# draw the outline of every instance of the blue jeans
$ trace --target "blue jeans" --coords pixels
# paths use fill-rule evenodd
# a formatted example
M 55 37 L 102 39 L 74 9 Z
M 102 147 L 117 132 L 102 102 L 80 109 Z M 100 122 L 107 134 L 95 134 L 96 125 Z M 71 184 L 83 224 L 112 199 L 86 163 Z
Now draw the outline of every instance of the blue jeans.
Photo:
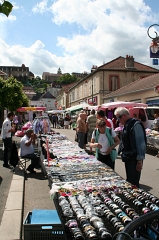
M 78 132 L 78 146 L 83 149 L 84 148 L 85 140 L 85 133 L 81 132 Z
M 4 165 L 8 165 L 8 154 L 9 152 L 11 156 L 12 144 L 12 138 L 11 137 L 9 138 L 3 139 L 4 147 Z

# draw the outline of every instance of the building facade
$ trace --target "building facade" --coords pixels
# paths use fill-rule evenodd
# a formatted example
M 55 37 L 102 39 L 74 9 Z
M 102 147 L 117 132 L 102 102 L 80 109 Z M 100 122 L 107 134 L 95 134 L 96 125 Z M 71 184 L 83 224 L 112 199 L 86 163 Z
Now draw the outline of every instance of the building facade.
M 103 99 L 106 104 L 106 102 L 125 101 L 145 103 L 151 106 L 154 105 L 155 105 L 159 106 L 159 87 L 157 88 L 158 90 L 156 90 L 156 87 L 159 86 L 159 73 L 158 74 L 154 74 L 150 76 L 140 79 L 140 78 L 134 82 L 131 83 L 121 88 L 116 91 L 112 92 L 109 94 L 105 95 Z
M 43 102 L 43 106 L 46 107 L 46 111 L 52 110 L 56 109 L 56 97 L 55 97 L 49 92 L 47 92 L 45 93 L 37 100 Z
M 11 76 L 12 76 L 22 83 L 28 81 L 26 80 L 34 78 L 34 74 L 33 73 L 29 71 L 29 67 L 26 67 L 25 64 L 22 64 L 21 68 L 20 66 L 0 66 L 0 70 L 7 74 L 7 78 Z
M 135 80 L 144 78 L 152 75 L 159 72 L 159 70 L 137 62 L 135 62 L 133 57 L 127 55 L 125 58 L 121 56 L 99 67 L 95 66 L 92 66 L 91 73 L 76 83 L 67 90 L 67 94 L 63 90 L 63 96 L 60 92 L 60 96 L 57 97 L 59 104 L 61 100 L 66 104 L 64 107 L 67 108 L 70 106 L 77 105 L 82 102 L 88 103 L 92 105 L 100 105 L 105 102 L 104 96 L 121 88 L 131 83 L 135 82 Z
M 56 74 L 48 72 L 43 72 L 42 77 L 43 80 L 49 83 L 53 83 L 57 81 L 58 79 L 62 74 Z
M 4 79 L 5 81 L 7 78 L 7 74 L 3 72 L 0 70 L 0 77 Z

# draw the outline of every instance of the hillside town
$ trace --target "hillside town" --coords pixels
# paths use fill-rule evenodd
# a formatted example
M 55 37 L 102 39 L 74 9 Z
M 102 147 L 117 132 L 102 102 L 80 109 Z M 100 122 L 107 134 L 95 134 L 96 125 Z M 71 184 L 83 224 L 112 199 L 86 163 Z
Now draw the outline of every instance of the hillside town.
M 65 0 L 49 1 L 43 0 L 39 2 L 17 0 L 13 2 L 2 0 L 0 4 L 0 44 L 1 48 L 0 71 L 0 203 L 0 240 L 147 240 L 159 240 L 159 234 L 159 118 L 159 71 L 158 67 L 159 47 L 158 24 L 146 25 L 157 19 L 158 14 L 157 4 L 152 1 L 142 0 L 133 3 L 129 0 L 112 1 L 88 0 L 77 1 Z M 150 47 L 145 36 L 151 39 Z M 146 58 L 148 52 L 152 65 Z

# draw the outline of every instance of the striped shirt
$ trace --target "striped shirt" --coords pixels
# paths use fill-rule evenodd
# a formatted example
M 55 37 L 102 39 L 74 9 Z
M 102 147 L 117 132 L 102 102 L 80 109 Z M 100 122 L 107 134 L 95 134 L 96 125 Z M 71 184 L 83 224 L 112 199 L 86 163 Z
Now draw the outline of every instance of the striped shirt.
M 87 117 L 87 121 L 86 121 L 88 124 L 88 129 L 90 130 L 94 130 L 96 127 L 96 122 L 97 120 L 95 115 L 90 115 Z

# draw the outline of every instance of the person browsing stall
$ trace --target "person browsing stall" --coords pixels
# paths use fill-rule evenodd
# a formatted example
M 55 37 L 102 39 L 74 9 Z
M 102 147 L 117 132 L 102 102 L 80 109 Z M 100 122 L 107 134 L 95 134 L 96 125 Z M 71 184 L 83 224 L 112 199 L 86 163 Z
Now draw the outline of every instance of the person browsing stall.
M 92 134 L 94 130 L 96 127 L 96 122 L 97 118 L 96 120 L 95 110 L 93 109 L 92 109 L 89 116 L 88 116 L 86 121 L 87 129 L 87 142 L 89 143 L 91 142 Z M 90 153 L 92 153 L 92 149 L 90 146 Z
M 39 157 L 34 153 L 34 149 L 33 145 L 35 144 L 36 135 L 35 135 L 33 130 L 32 129 L 28 129 L 25 134 L 22 138 L 20 142 L 20 154 L 22 158 L 26 158 L 31 159 L 31 164 L 28 166 L 27 171 L 29 171 L 31 173 L 36 173 L 36 171 L 34 171 L 34 169 L 37 165 L 39 162 Z
M 13 112 L 8 112 L 7 117 L 4 121 L 2 125 L 1 135 L 4 145 L 4 160 L 3 160 L 4 162 L 3 167 L 9 168 L 7 167 L 9 167 L 8 162 L 8 152 L 12 153 L 11 152 L 12 148 L 12 135 L 11 135 L 14 131 L 15 133 L 15 127 L 14 129 L 11 125 L 11 121 L 13 120 L 14 114 Z
M 154 119 L 152 127 L 152 130 L 159 131 L 159 115 L 158 114 L 154 114 Z
M 66 115 L 64 119 L 64 128 L 67 129 L 68 129 L 70 121 L 70 117 L 68 113 L 66 113 Z
M 85 143 L 85 137 L 87 129 L 86 122 L 87 117 L 86 113 L 82 112 L 84 113 L 80 113 L 78 118 L 77 121 L 77 126 L 76 130 L 78 137 L 78 146 L 83 149 L 84 149 Z
M 143 160 L 145 159 L 146 145 L 146 136 L 144 127 L 141 121 L 137 119 L 133 118 L 130 117 L 130 115 L 129 110 L 123 107 L 120 107 L 115 110 L 114 114 L 115 114 L 117 118 L 124 127 L 122 133 L 121 141 L 119 149 L 119 153 L 122 153 L 121 156 L 123 162 L 125 162 L 126 178 L 127 181 L 136 186 L 139 187 L 139 183 L 141 174 L 141 171 L 143 167 Z
M 101 118 L 105 120 L 106 124 L 106 126 L 112 128 L 113 129 L 114 128 L 112 120 L 106 117 L 104 111 L 102 110 L 98 110 L 97 113 L 97 119 L 101 119 Z
M 97 122 L 97 128 L 93 131 L 90 147 L 95 148 L 96 148 L 96 156 L 98 160 L 104 163 L 110 167 L 114 170 L 115 166 L 115 159 L 112 159 L 112 152 L 119 143 L 120 141 L 115 132 L 113 129 L 106 127 L 106 123 L 105 119 L 98 119 Z

